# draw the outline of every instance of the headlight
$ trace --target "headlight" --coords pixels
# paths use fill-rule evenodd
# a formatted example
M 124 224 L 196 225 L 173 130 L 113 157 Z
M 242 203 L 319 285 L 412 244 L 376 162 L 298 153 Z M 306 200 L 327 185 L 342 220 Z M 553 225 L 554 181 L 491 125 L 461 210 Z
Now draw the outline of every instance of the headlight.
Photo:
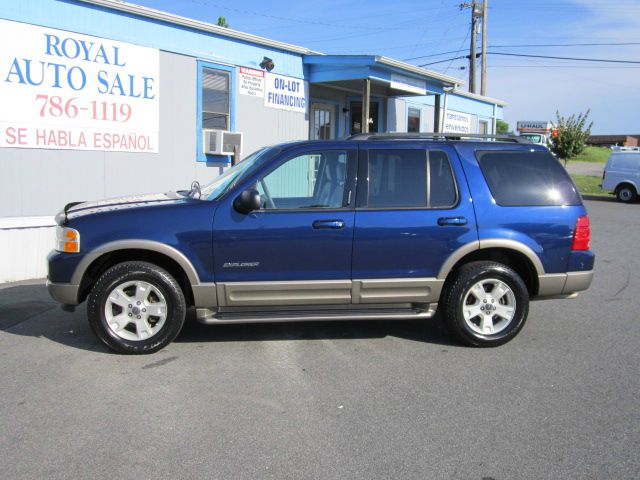
M 77 253 L 80 251 L 80 233 L 76 230 L 68 227 L 56 226 L 56 245 L 55 249 L 60 252 Z

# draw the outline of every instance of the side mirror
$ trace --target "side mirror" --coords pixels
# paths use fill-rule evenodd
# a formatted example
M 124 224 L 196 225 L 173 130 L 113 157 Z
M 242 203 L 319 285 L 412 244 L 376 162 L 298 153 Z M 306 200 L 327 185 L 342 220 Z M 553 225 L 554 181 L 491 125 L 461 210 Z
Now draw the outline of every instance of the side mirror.
M 241 213 L 246 214 L 256 210 L 260 209 L 262 204 L 261 197 L 259 193 L 256 189 L 249 189 L 244 191 L 234 200 L 233 205 L 234 209 Z

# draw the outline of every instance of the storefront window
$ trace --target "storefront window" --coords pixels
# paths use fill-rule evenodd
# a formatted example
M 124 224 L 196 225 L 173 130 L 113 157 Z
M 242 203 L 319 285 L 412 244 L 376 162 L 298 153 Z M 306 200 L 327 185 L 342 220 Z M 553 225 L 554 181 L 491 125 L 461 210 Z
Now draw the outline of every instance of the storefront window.
M 407 132 L 412 133 L 420 133 L 420 109 L 410 107 L 408 109 L 407 128 Z
M 202 68 L 202 128 L 213 129 L 229 130 L 230 108 L 230 76 L 229 72 L 207 68 Z

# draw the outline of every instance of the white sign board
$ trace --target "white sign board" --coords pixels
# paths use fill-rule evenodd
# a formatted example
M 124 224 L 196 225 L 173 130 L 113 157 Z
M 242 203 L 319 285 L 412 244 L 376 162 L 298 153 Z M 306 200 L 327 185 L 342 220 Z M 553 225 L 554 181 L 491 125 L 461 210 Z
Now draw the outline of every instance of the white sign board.
M 145 152 L 158 152 L 159 112 L 159 51 L 130 44 L 59 30 L 10 21 L 0 20 L 0 147 Z
M 444 115 L 443 132 L 448 133 L 459 133 L 464 134 L 471 133 L 471 115 L 456 111 L 446 110 Z
M 547 121 L 517 121 L 517 130 L 520 131 L 544 131 L 544 132 L 552 130 L 553 126 L 551 122 Z
M 265 88 L 264 105 L 268 107 L 304 113 L 307 111 L 307 85 L 305 81 L 300 79 L 267 73 L 265 81 Z
M 240 94 L 256 97 L 264 98 L 265 84 L 265 72 L 261 70 L 257 70 L 245 67 L 239 67 L 239 90 Z
M 392 73 L 391 76 L 390 87 L 393 89 L 424 95 L 427 93 L 425 81 L 409 77 Z

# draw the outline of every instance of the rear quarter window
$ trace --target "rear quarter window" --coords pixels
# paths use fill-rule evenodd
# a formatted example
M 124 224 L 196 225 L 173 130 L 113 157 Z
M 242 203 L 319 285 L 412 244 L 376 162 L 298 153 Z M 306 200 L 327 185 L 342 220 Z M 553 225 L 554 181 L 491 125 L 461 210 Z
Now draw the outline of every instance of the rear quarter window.
M 609 167 L 622 170 L 637 170 L 640 166 L 640 154 L 630 153 L 615 153 L 610 155 Z
M 498 205 L 505 206 L 549 206 L 578 205 L 582 203 L 578 192 L 567 172 L 557 159 L 548 153 L 542 152 L 518 151 L 488 151 L 476 153 L 479 164 L 493 197 Z

